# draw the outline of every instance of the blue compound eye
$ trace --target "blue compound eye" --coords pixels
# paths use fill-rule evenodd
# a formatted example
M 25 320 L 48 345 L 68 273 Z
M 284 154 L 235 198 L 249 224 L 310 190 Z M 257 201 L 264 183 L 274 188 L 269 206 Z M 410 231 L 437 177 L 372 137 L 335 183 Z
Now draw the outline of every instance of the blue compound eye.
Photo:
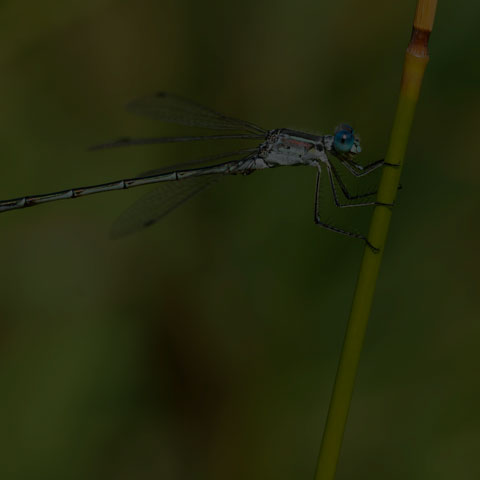
M 337 152 L 345 153 L 349 152 L 354 144 L 355 139 L 354 135 L 353 130 L 350 126 L 346 125 L 342 125 L 336 128 L 334 139 L 334 146 Z

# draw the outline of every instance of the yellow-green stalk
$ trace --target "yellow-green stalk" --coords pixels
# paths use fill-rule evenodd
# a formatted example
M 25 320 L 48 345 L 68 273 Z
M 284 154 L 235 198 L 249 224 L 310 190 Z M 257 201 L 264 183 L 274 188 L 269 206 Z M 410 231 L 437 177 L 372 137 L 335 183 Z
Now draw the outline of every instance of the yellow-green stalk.
M 317 465 L 316 480 L 333 480 L 336 469 L 362 347 L 388 231 L 392 209 L 385 206 L 376 206 L 373 214 L 368 236 L 369 242 L 380 250 L 376 254 L 367 245 L 365 249 L 338 368 Z M 385 161 L 388 165 L 384 165 L 378 193 L 377 202 L 384 204 L 393 204 L 396 196 L 409 135 L 424 73 L 428 60 L 428 41 L 433 25 L 437 0 L 418 0 L 411 39 L 406 52 L 397 108 Z

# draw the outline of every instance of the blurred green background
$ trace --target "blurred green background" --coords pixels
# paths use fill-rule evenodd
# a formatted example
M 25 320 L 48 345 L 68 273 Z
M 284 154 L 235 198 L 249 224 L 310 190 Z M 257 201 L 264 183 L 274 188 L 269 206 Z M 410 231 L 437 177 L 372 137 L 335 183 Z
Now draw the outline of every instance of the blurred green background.
M 1 214 L 0 388 L 0 479 L 312 479 L 363 244 L 317 228 L 313 223 L 314 172 L 309 169 L 281 169 L 224 181 L 180 209 L 153 228 L 120 241 L 109 241 L 108 230 L 115 217 L 144 192 L 140 188 Z M 2 199 L 109 181 L 188 159 L 210 146 L 157 146 L 87 153 L 87 146 L 127 135 L 191 134 L 191 129 L 164 125 L 129 115 L 122 107 L 132 99 L 162 89 L 186 96 L 223 112 L 271 128 L 284 126 L 317 133 L 329 132 L 341 121 L 349 121 L 361 133 L 364 163 L 383 157 L 396 104 L 405 47 L 408 43 L 416 2 L 298 0 L 223 2 L 219 0 L 120 1 L 96 0 L 39 2 L 6 0 L 0 3 L 1 166 L 0 189 Z M 480 479 L 479 359 L 480 176 L 477 129 L 480 111 L 479 2 L 472 0 L 461 4 L 440 1 L 431 44 L 431 61 L 426 74 L 372 314 L 338 471 L 338 479 Z M 370 212 L 350 212 L 348 217 L 366 231 Z M 327 218 L 338 219 L 333 209 L 327 209 Z

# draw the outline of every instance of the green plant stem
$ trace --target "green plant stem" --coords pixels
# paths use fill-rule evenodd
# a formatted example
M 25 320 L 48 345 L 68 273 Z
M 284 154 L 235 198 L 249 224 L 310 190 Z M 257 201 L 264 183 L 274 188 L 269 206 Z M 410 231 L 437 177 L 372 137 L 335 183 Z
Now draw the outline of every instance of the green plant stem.
M 334 478 L 351 400 L 362 347 L 373 300 L 375 288 L 389 227 L 392 211 L 390 207 L 376 206 L 373 214 L 368 236 L 369 241 L 381 251 L 376 253 L 366 246 L 364 253 L 342 351 L 326 423 L 317 466 L 316 480 L 330 480 Z M 377 201 L 384 204 L 393 204 L 397 193 L 404 158 L 424 71 L 428 60 L 427 43 L 429 30 L 414 23 L 414 30 L 410 44 L 406 54 L 399 99 L 385 162 L 390 165 L 384 166 L 380 183 Z M 425 18 L 425 12 L 429 12 L 430 30 L 432 25 L 437 0 L 418 0 L 416 20 Z

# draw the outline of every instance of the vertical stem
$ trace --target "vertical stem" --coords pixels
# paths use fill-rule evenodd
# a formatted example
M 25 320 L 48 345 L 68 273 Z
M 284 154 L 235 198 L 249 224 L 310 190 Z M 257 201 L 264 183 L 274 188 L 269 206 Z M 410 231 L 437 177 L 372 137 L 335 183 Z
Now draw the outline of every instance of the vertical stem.
M 316 480 L 334 480 L 335 473 L 350 405 L 363 342 L 371 309 L 377 280 L 389 227 L 392 212 L 390 207 L 378 206 L 374 210 L 368 236 L 370 243 L 379 248 L 381 253 L 374 253 L 366 246 L 364 253 L 338 368 L 317 465 Z M 386 204 L 393 204 L 397 193 L 402 166 L 423 76 L 428 60 L 428 40 L 433 24 L 437 0 L 418 0 L 411 40 L 406 53 L 398 103 L 385 162 L 394 166 L 386 165 L 383 169 L 377 201 Z

